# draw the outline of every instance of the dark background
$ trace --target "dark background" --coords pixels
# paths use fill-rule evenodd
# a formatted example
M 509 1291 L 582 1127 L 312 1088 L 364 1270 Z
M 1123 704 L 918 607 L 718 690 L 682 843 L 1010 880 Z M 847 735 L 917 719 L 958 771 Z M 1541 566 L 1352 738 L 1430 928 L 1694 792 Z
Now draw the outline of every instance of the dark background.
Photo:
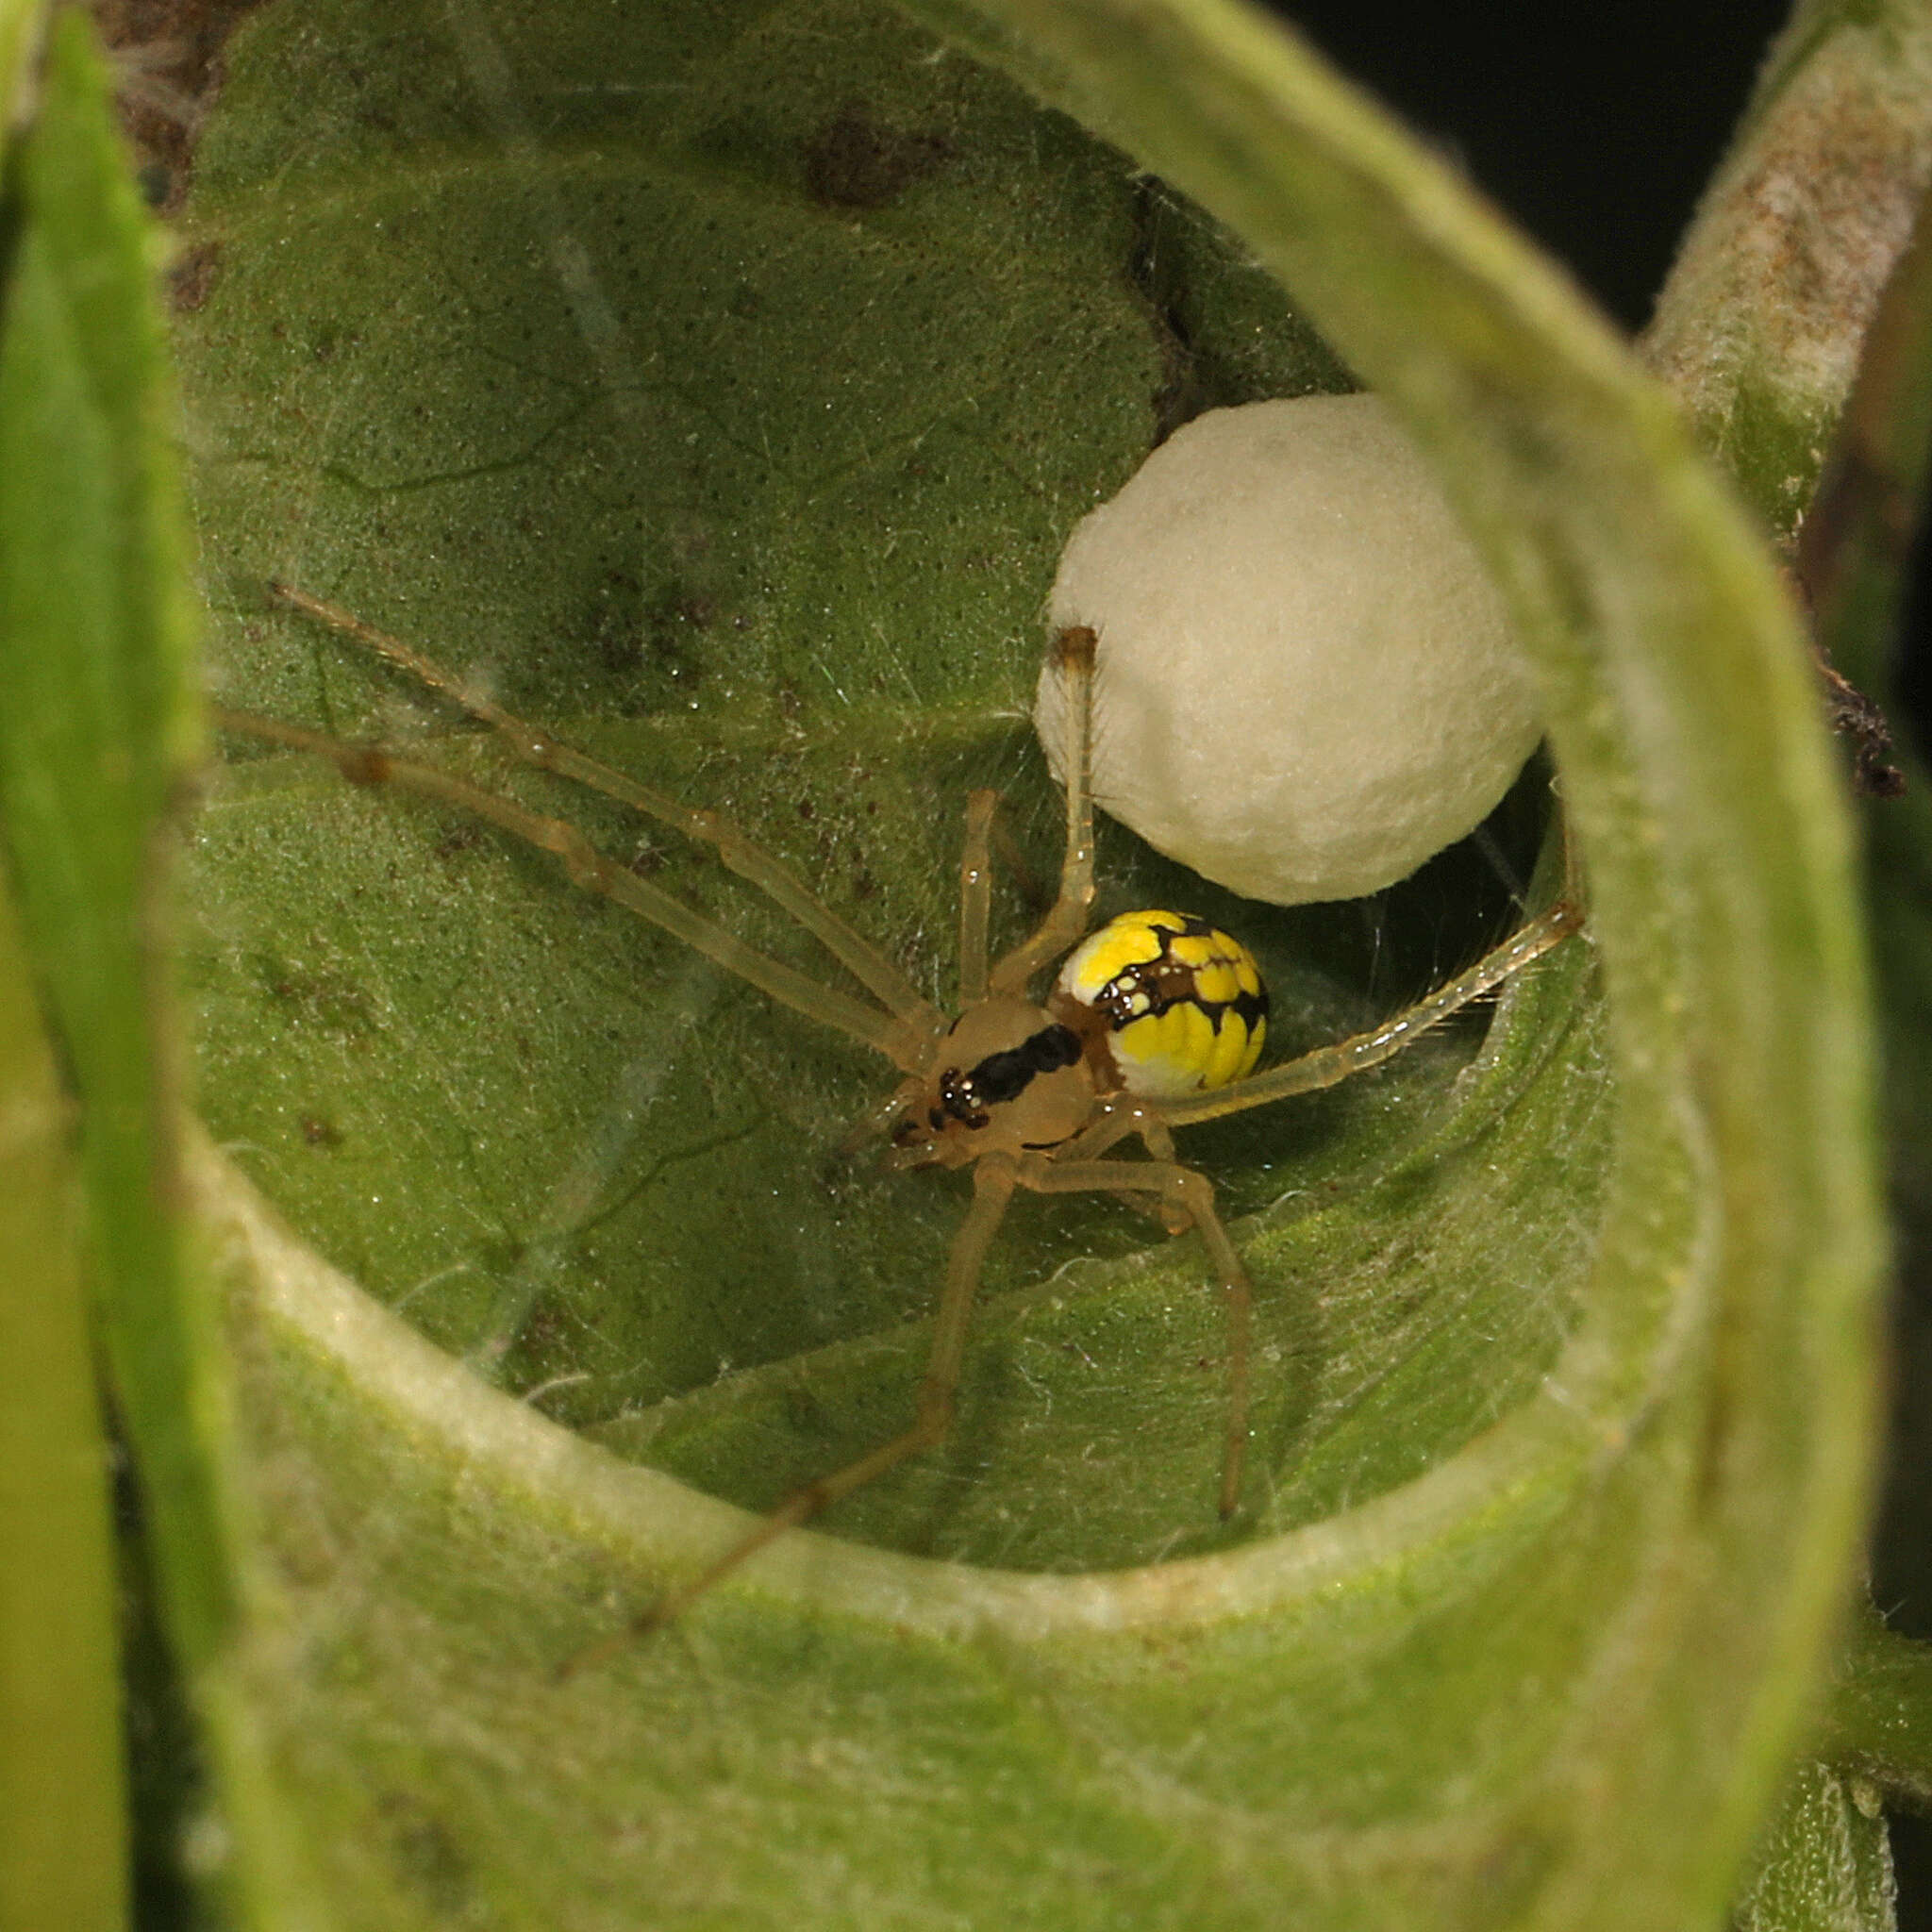
M 1646 0 L 1604 8 L 1514 0 L 1426 8 L 1387 0 L 1289 0 L 1274 9 L 1457 162 L 1474 182 L 1554 254 L 1627 330 L 1642 327 L 1705 182 L 1725 149 L 1765 52 L 1790 11 L 1784 0 Z M 1932 1823 L 1894 1820 L 1901 1932 L 1932 1932 Z M 1932 591 L 1922 541 L 1917 592 L 1902 630 L 1902 678 L 1921 718 L 1892 721 L 1927 741 L 1924 717 L 1932 684 L 1924 641 Z M 1932 1606 L 1909 1605 L 1899 1623 L 1923 1637 Z
M 1459 163 L 1473 180 L 1574 273 L 1614 316 L 1633 331 L 1644 323 L 1702 187 L 1724 150 L 1765 52 L 1790 9 L 1784 0 L 1655 0 L 1601 8 L 1517 0 L 1420 8 L 1394 0 L 1278 0 L 1273 9 Z

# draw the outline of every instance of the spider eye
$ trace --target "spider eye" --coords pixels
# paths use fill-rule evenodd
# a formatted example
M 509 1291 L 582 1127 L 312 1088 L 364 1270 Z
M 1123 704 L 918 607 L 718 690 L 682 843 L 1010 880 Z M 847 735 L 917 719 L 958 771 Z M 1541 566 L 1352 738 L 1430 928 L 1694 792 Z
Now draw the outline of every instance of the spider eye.
M 973 1129 L 984 1128 L 991 1118 L 982 1108 L 981 1099 L 1000 1096 L 982 1096 L 977 1088 L 978 1068 L 969 1074 L 957 1068 L 948 1068 L 941 1076 L 940 1086 L 941 1108 L 935 1108 L 931 1117 L 936 1127 L 942 1128 L 948 1117 Z

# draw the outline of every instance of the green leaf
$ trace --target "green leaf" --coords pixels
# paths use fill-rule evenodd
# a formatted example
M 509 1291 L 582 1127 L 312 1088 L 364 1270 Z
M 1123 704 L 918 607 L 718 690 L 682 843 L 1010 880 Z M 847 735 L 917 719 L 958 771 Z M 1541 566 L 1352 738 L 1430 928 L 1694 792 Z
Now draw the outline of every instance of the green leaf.
M 959 803 L 996 784 L 1030 870 L 1051 872 L 1056 810 L 1024 720 L 1058 546 L 1182 410 L 1344 380 L 1302 311 L 1410 417 L 1545 663 L 1555 743 L 1591 881 L 1592 926 L 1478 1024 L 1330 1096 L 1194 1135 L 1257 1281 L 1257 1409 L 1247 1507 L 1214 1522 L 1223 1340 L 1198 1257 L 1111 1203 L 1025 1203 L 990 1272 L 954 1443 L 794 1537 L 605 1670 L 558 1684 L 554 1667 L 729 1541 L 739 1516 L 904 1425 L 958 1187 L 836 1157 L 880 1071 L 466 824 L 238 743 L 196 831 L 204 1089 L 244 1330 L 255 1476 L 297 1630 L 273 1714 L 344 1912 L 359 1921 L 675 1924 L 1687 1924 L 1722 1908 L 1782 1773 L 1856 1556 L 1870 1412 L 1873 1210 L 1859 962 L 1843 878 L 1845 837 L 1790 622 L 1758 549 L 1660 396 L 1548 271 L 1290 42 L 1224 7 L 1054 6 L 941 20 L 1162 178 L 908 25 L 859 6 L 428 11 L 340 4 L 250 22 L 198 163 L 183 345 L 224 697 L 340 732 L 400 738 L 554 810 L 565 801 L 382 669 L 262 600 L 280 577 L 389 626 L 665 791 L 726 808 L 942 996 L 950 974 Z M 1241 928 L 1271 969 L 1286 1047 L 1341 1034 L 1465 964 L 1512 916 L 1479 855 L 1450 858 L 1371 910 L 1238 908 L 1109 830 L 1104 909 L 1180 899 Z M 571 807 L 611 850 L 808 964 L 782 925 L 668 840 L 585 799 Z M 1533 778 L 1498 835 L 1526 874 L 1540 820 Z
M 82 1147 L 113 1370 L 166 1509 L 179 1509 L 180 1570 L 169 1572 L 182 1637 L 197 1650 L 220 1641 L 231 1611 L 204 1446 L 195 1441 L 197 1363 L 191 1293 L 181 1285 L 180 1229 L 165 1205 L 168 1120 L 153 1028 L 154 972 L 141 942 L 157 830 L 192 754 L 191 627 L 172 478 L 160 437 L 164 363 L 149 306 L 142 229 L 99 100 L 99 75 L 82 28 L 70 25 L 57 40 L 37 129 L 19 159 L 0 361 L 0 610 L 4 610 L 8 728 L 0 741 L 0 791 L 25 913 L 75 1084 L 85 1099 Z
M 1830 1702 L 1826 1742 L 1834 1766 L 1856 1774 L 1902 1805 L 1921 1812 L 1932 1810 L 1932 1646 L 1892 1633 L 1869 1607 L 1848 1634 Z
M 0 0 L 0 99 L 12 104 L 22 97 L 30 61 L 44 23 L 44 8 L 35 0 Z M 9 122 L 8 132 L 9 139 L 15 131 Z
M 167 852 L 186 771 L 196 751 L 192 608 L 165 349 L 151 302 L 148 237 L 108 113 L 104 75 L 84 15 L 70 11 L 56 25 L 31 101 L 32 124 L 8 160 L 0 233 L 0 812 L 35 984 L 69 1091 L 57 1101 L 9 941 L 8 1341 L 10 1445 L 53 1466 L 9 1462 L 7 1612 L 9 1734 L 38 1710 L 41 1727 L 22 1743 L 56 1757 L 58 1772 L 8 1751 L 9 1795 L 47 1808 L 40 1819 L 8 1806 L 8 1831 L 46 1829 L 5 1876 L 50 1889 L 8 1902 L 52 1907 L 55 1885 L 85 1918 L 29 1911 L 34 1923 L 108 1923 L 124 1911 L 124 1807 L 103 1533 L 107 1468 L 89 1379 L 97 1344 L 134 1466 L 131 1485 L 166 1633 L 225 1787 L 226 1817 L 205 1835 L 245 1918 L 293 1906 L 274 1789 L 236 1660 L 242 1571 L 225 1416 L 226 1372 L 205 1284 L 191 1260 L 188 1205 L 175 1157 L 181 1108 L 169 1006 Z M 87 1307 L 66 1222 L 75 1183 L 84 1203 Z M 51 1616 L 50 1594 L 63 1605 L 66 1626 L 35 1641 L 32 1618 Z M 74 1174 L 56 1160 L 61 1133 L 78 1125 Z
M 1807 506 L 1888 276 L 1910 236 L 1932 165 L 1932 122 L 1925 98 L 1932 66 L 1932 25 L 1913 0 L 1803 0 L 1770 53 L 1737 138 L 1707 192 L 1644 335 L 1644 357 L 1688 408 L 1701 441 L 1719 458 L 1771 531 L 1789 540 Z
M 1865 1781 L 1809 1764 L 1796 1774 L 1760 1848 L 1760 1864 L 1742 1897 L 1733 1922 L 1736 1932 L 1885 1932 L 1894 1924 L 1895 1886 L 1889 1845 L 1876 1789 Z
M 1884 757 L 1904 774 L 1904 795 L 1869 800 L 1865 816 L 1865 876 L 1880 1003 L 1890 1194 L 1895 1226 L 1894 1416 L 1883 1509 L 1874 1534 L 1872 1588 L 1901 1630 L 1922 1637 L 1932 1631 L 1932 1491 L 1926 1475 L 1932 1435 L 1932 1322 L 1925 1289 L 1932 1273 L 1932 784 L 1895 685 L 1894 642 L 1907 589 L 1913 530 L 1923 523 L 1932 430 L 1932 251 L 1917 241 L 1901 258 L 1874 323 L 1869 346 L 1800 545 L 1799 561 L 1815 603 L 1820 639 L 1837 662 L 1900 721 L 1900 734 Z M 1932 1695 L 1927 1696 L 1919 1719 L 1932 1729 Z
M 1829 659 L 1904 723 L 1893 684 L 1894 632 L 1913 526 L 1923 516 L 1932 405 L 1932 258 L 1923 244 L 1924 186 L 1932 158 L 1932 22 L 1915 6 L 1803 8 L 1766 65 L 1757 99 L 1681 252 L 1648 341 L 1654 359 L 1691 404 L 1700 432 L 1733 466 L 1755 506 L 1787 538 L 1794 509 L 1806 511 L 1791 549 Z M 1874 1537 L 1873 1590 L 1905 1628 L 1924 1635 L 1932 1602 L 1926 1457 L 1932 1358 L 1924 1309 L 1932 1197 L 1931 956 L 1925 909 L 1932 901 L 1932 829 L 1924 765 L 1905 730 L 1885 757 L 1905 769 L 1906 795 L 1866 801 L 1864 874 L 1882 1022 L 1890 1192 L 1896 1224 L 1895 1409 L 1884 1512 Z M 1923 1808 L 1931 1774 L 1932 1690 L 1921 1649 L 1884 1630 L 1869 1608 L 1840 1655 L 1825 1739 L 1831 1773 L 1805 1773 L 1757 1882 L 1757 1891 L 1804 1897 L 1866 1828 L 1829 1797 L 1846 1767 L 1894 1801 Z M 1891 1924 L 1880 1889 L 1868 1893 L 1875 1924 Z
M 107 1451 L 90 1347 L 71 1130 L 5 879 L 0 877 L 0 1094 L 5 1094 L 7 1129 L 0 1150 L 0 1353 L 12 1377 L 0 1420 L 0 1916 L 10 1924 L 73 1926 L 76 1932 L 103 1932 L 126 1923 L 126 1836 Z

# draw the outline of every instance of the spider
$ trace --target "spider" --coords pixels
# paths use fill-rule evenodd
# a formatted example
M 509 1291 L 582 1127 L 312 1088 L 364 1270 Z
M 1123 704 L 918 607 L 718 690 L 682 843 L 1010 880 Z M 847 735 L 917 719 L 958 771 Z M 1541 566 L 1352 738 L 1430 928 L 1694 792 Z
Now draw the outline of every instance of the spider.
M 1256 1073 L 1267 1028 L 1267 994 L 1248 949 L 1204 920 L 1150 908 L 1088 930 L 1095 883 L 1089 753 L 1096 633 L 1084 625 L 1060 629 L 1050 642 L 1065 681 L 1065 848 L 1055 900 L 1032 934 L 997 960 L 988 951 L 995 792 L 969 794 L 960 870 L 958 998 L 951 1015 L 923 997 L 894 963 L 724 818 L 660 794 L 510 714 L 408 645 L 299 589 L 275 583 L 273 598 L 375 653 L 498 731 L 524 760 L 588 786 L 703 843 L 821 944 L 870 997 L 858 998 L 759 952 L 690 906 L 599 853 L 578 829 L 435 767 L 257 715 L 216 708 L 222 727 L 328 759 L 352 783 L 391 785 L 466 809 L 558 859 L 575 884 L 617 902 L 790 1008 L 879 1054 L 902 1076 L 858 1131 L 886 1138 L 891 1167 L 971 1170 L 972 1199 L 951 1242 L 927 1362 L 908 1425 L 869 1454 L 798 1489 L 693 1577 L 675 1586 L 620 1633 L 571 1660 L 570 1670 L 676 1616 L 765 1545 L 948 1436 L 982 1262 L 1016 1190 L 1058 1194 L 1101 1191 L 1150 1205 L 1171 1234 L 1198 1233 L 1226 1307 L 1228 1369 L 1218 1511 L 1227 1518 L 1239 1503 L 1248 1429 L 1250 1280 L 1216 1210 L 1211 1181 L 1176 1157 L 1174 1129 L 1332 1086 L 1393 1056 L 1423 1032 L 1499 986 L 1581 926 L 1573 889 L 1460 975 L 1375 1028 Z M 1122 1158 L 1120 1143 L 1137 1138 L 1146 1158 Z

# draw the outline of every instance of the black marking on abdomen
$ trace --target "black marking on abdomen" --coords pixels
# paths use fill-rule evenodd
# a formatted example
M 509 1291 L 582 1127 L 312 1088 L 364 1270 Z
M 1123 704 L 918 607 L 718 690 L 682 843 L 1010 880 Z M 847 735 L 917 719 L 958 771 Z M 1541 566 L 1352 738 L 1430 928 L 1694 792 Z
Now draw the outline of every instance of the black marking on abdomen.
M 1224 1014 L 1231 1011 L 1242 1021 L 1251 1035 L 1258 1023 L 1266 1019 L 1270 1011 L 1270 998 L 1264 986 L 1257 993 L 1243 991 L 1228 1002 L 1201 1002 L 1204 1009 L 1208 1012 L 1215 1031 L 1218 1035 Z
M 1124 967 L 1093 996 L 1091 1006 L 1105 1017 L 1111 1030 L 1119 1033 L 1141 1018 L 1158 1018 L 1178 1004 L 1193 1004 L 1208 1016 L 1214 1033 L 1219 1034 L 1224 1015 L 1232 1010 L 1251 1031 L 1269 1015 L 1270 1000 L 1264 984 L 1257 992 L 1240 991 L 1231 1001 L 1211 1001 L 1200 996 L 1196 969 L 1173 958 L 1172 941 L 1180 937 L 1206 938 L 1215 933 L 1211 922 L 1195 915 L 1184 915 L 1179 929 L 1159 921 L 1149 921 L 1147 929 L 1160 936 L 1162 950 L 1156 958 Z M 1136 996 L 1144 996 L 1148 1005 L 1141 1010 L 1134 1010 Z

